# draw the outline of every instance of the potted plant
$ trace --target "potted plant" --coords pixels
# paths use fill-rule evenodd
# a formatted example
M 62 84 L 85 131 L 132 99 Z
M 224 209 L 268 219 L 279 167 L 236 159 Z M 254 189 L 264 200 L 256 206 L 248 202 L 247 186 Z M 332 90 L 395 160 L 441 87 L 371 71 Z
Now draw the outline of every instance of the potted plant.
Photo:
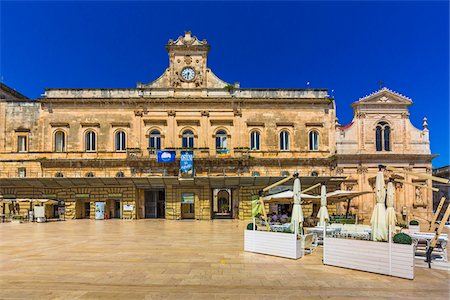
M 14 215 L 13 217 L 12 215 L 11 223 L 19 224 L 23 222 L 24 218 L 23 216 L 19 215 Z
M 421 231 L 420 230 L 420 226 L 418 221 L 416 220 L 411 220 L 409 223 L 409 233 L 413 233 Z
M 393 242 L 397 244 L 401 244 L 410 245 L 412 244 L 412 237 L 405 233 L 397 233 L 393 238 Z

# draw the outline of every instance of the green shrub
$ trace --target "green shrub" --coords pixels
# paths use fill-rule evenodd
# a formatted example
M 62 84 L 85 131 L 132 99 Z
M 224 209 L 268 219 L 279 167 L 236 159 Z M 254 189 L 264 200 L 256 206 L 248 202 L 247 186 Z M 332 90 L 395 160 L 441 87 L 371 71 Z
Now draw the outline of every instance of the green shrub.
M 412 239 L 408 234 L 402 233 L 397 233 L 393 238 L 393 242 L 399 244 L 404 244 L 411 245 L 412 243 Z
M 412 226 L 419 225 L 419 222 L 416 220 L 411 220 L 409 223 L 409 225 L 414 225 Z
M 20 215 L 15 215 L 11 217 L 13 218 L 11 219 L 16 220 L 24 220 L 24 217 Z
M 247 226 L 247 230 L 253 230 L 253 223 L 249 223 Z M 257 230 L 257 227 L 255 223 L 255 230 Z
M 357 220 L 353 219 L 337 219 L 333 220 L 333 223 L 346 224 L 355 224 L 355 221 Z

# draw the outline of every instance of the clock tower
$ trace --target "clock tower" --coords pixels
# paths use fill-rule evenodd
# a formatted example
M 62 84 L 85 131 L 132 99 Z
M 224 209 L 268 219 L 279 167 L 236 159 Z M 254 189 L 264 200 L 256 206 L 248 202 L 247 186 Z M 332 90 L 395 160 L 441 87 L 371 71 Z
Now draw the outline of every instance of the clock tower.
M 138 88 L 164 88 L 187 89 L 222 88 L 228 84 L 217 78 L 207 66 L 207 57 L 210 47 L 206 40 L 200 40 L 188 30 L 184 35 L 175 40 L 170 39 L 165 46 L 169 56 L 169 66 L 161 77 L 154 81 L 147 84 L 138 83 Z

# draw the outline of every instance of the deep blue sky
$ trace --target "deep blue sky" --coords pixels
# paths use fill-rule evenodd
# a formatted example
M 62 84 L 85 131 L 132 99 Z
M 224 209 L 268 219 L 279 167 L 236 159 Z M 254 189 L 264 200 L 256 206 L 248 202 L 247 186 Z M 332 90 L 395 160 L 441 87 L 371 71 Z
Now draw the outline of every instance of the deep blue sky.
M 0 4 L 1 12 L 1 36 L 0 73 L 5 83 L 32 98 L 38 97 L 46 87 L 135 87 L 136 81 L 148 82 L 158 78 L 168 65 L 168 57 L 164 46 L 169 38 L 175 39 L 186 30 L 190 30 L 201 39 L 207 39 L 211 46 L 208 65 L 222 79 L 229 82 L 240 81 L 242 87 L 304 88 L 309 80 L 311 87 L 334 89 L 338 115 L 341 125 L 350 122 L 352 118 L 351 103 L 377 89 L 379 80 L 384 81 L 387 87 L 412 98 L 411 119 L 415 127 L 422 128 L 422 117 L 428 117 L 433 153 L 441 155 L 433 161 L 434 166 L 449 165 L 449 2 L 379 2 L 288 2 L 282 3 L 260 2 L 171 2 L 167 3 L 149 2 L 2 2 Z

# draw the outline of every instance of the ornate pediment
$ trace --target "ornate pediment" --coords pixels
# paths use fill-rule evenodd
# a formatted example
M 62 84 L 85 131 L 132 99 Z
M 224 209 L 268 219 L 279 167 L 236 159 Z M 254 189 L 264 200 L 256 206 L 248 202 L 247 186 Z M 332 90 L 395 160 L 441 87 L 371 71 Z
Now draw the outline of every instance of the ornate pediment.
M 174 41 L 170 38 L 166 46 L 166 47 L 177 46 L 183 46 L 187 47 L 198 46 L 204 46 L 208 48 L 209 50 L 209 45 L 205 39 L 201 40 L 199 40 L 196 36 L 192 36 L 192 34 L 190 31 L 186 31 L 184 36 L 179 36 L 177 40 Z
M 394 105 L 409 106 L 413 103 L 411 99 L 401 94 L 400 94 L 385 87 L 364 97 L 360 98 L 357 102 L 353 103 L 353 106 L 366 105 Z

